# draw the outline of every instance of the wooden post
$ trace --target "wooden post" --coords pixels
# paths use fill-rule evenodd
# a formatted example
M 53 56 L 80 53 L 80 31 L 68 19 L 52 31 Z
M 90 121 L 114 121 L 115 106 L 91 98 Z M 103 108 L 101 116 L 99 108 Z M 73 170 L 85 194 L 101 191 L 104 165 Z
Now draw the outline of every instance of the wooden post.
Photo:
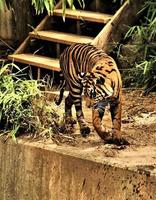
M 37 79 L 38 81 L 41 77 L 41 68 L 38 67 L 37 70 Z
M 95 5 L 96 3 L 96 10 L 99 10 L 100 5 L 99 0 L 96 0 Z
M 60 44 L 58 43 L 56 43 L 56 48 L 57 58 L 59 58 L 60 54 Z
M 80 20 L 77 20 L 76 24 L 77 34 L 80 35 L 81 33 Z

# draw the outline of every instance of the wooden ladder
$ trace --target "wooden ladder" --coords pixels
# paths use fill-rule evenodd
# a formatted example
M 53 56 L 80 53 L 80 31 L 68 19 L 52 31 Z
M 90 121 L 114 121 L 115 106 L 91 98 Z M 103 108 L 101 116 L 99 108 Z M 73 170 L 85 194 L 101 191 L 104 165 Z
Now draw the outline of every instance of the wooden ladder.
M 106 23 L 111 19 L 113 15 L 85 10 L 81 10 L 77 9 L 76 10 L 66 9 L 65 16 L 65 22 L 63 22 L 62 17 L 62 10 L 60 7 L 60 3 L 58 3 L 54 11 L 52 16 L 46 16 L 38 26 L 33 31 L 29 33 L 29 36 L 25 40 L 15 52 L 14 54 L 8 56 L 8 59 L 14 62 L 24 63 L 38 68 L 38 73 L 37 77 L 40 78 L 40 72 L 41 68 L 56 71 L 60 71 L 59 60 L 59 56 L 65 47 L 70 45 L 74 43 L 91 43 L 96 35 L 101 31 L 101 29 L 97 32 L 95 36 L 90 36 L 90 31 L 86 31 L 85 33 L 82 33 L 81 28 L 81 23 L 94 23 L 96 27 L 96 25 L 100 24 L 102 29 Z M 29 47 L 34 40 L 37 40 L 39 44 L 41 41 L 45 41 L 52 42 L 55 46 L 54 50 L 57 54 L 53 57 L 51 56 L 41 55 L 37 52 L 31 52 Z M 70 33 L 70 25 L 68 30 L 61 32 L 61 26 L 67 26 L 66 23 L 70 24 L 72 22 L 68 22 L 68 20 L 73 22 L 71 26 L 76 26 Z M 59 22 L 57 21 L 62 21 L 62 24 L 58 26 Z M 63 48 L 59 47 L 63 44 Z M 60 28 L 57 30 L 56 26 Z M 55 23 L 50 24 L 55 21 Z M 73 32 L 76 30 L 76 33 Z

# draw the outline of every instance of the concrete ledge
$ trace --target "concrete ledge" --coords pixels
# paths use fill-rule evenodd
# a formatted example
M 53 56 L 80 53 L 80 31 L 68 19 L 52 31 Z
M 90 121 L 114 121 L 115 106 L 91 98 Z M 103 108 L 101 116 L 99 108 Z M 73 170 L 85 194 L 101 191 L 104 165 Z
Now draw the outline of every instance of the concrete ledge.
M 91 157 L 89 152 L 72 147 L 68 147 L 58 146 L 53 144 L 47 145 L 35 142 L 26 142 L 20 139 L 17 145 L 10 141 L 7 145 L 0 142 L 0 200 L 156 200 L 156 178 L 155 174 L 156 170 L 156 166 L 154 162 L 147 166 L 140 164 L 138 169 L 134 164 L 121 164 L 120 158 L 117 159 L 113 158 L 107 158 L 101 155 L 95 158 Z M 126 156 L 121 159 L 128 159 Z M 117 161 L 115 162 L 111 161 L 111 159 Z M 142 159 L 146 158 L 141 155 Z

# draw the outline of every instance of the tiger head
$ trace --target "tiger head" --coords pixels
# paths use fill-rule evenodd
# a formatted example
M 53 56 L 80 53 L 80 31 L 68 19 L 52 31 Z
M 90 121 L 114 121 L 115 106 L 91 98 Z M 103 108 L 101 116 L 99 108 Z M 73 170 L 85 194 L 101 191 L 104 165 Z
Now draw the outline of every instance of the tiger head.
M 101 101 L 110 97 L 113 95 L 113 90 L 111 86 L 111 81 L 106 77 L 102 74 L 94 72 L 86 72 L 88 73 L 83 73 L 83 76 L 81 73 L 81 82 L 83 86 L 84 95 L 89 97 L 90 98 L 95 100 L 95 102 Z

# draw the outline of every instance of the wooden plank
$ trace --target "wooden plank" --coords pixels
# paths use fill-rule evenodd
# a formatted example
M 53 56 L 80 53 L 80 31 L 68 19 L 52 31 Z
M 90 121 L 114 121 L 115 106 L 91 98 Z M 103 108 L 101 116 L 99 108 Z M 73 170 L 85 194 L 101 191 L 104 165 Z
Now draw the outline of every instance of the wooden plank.
M 10 60 L 26 64 L 31 65 L 42 68 L 44 68 L 55 71 L 60 71 L 59 60 L 57 59 L 47 57 L 38 55 L 28 54 L 12 54 L 14 55 L 9 55 L 8 58 Z
M 93 41 L 93 37 L 83 36 L 73 34 L 69 33 L 65 33 L 56 31 L 32 31 L 34 32 L 30 32 L 29 35 L 30 37 L 44 40 L 60 43 L 67 44 L 72 45 L 70 44 L 77 43 L 89 43 Z
M 15 54 L 19 54 L 23 53 L 29 44 L 30 39 L 29 35 L 17 49 L 14 53 Z M 42 29 L 46 28 L 47 22 L 49 20 L 50 16 L 48 15 L 46 15 L 36 28 L 35 27 L 34 31 L 44 30 Z M 56 4 L 55 8 L 58 9 L 61 7 L 61 1 L 60 1 Z
M 114 15 L 107 14 L 96 12 L 88 11 L 80 10 L 76 10 L 66 9 L 65 14 L 66 18 L 77 19 L 82 20 L 80 19 L 93 22 L 102 23 L 106 24 L 113 16 Z M 53 13 L 54 16 L 62 16 L 62 9 L 55 9 Z

